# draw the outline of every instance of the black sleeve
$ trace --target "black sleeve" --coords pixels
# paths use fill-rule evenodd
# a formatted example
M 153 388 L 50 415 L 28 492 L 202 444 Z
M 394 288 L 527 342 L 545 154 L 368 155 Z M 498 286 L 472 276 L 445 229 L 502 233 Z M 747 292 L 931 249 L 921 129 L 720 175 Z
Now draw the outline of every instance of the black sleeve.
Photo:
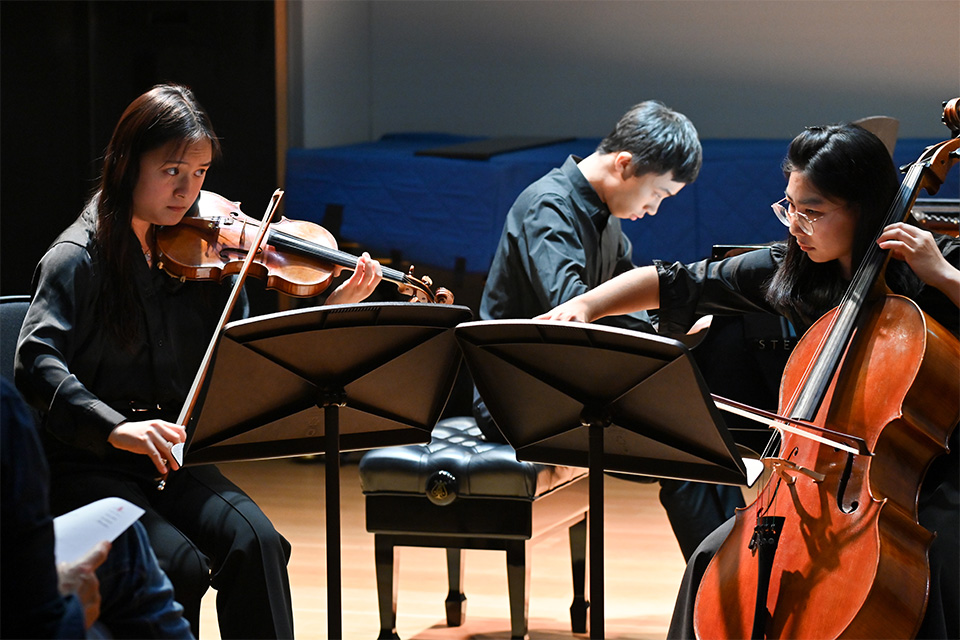
M 688 264 L 654 261 L 659 275 L 660 299 L 660 333 L 683 334 L 701 317 L 707 315 L 735 315 L 752 312 L 776 313 L 764 299 L 765 285 L 778 266 L 772 248 L 762 248 L 718 261 L 705 260 Z
M 72 370 L 73 355 L 90 330 L 98 325 L 96 312 L 92 260 L 84 248 L 72 243 L 65 242 L 54 245 L 41 260 L 35 275 L 34 296 L 23 323 L 18 343 L 15 367 L 16 383 L 28 401 L 46 416 L 45 423 L 57 438 L 78 447 L 92 450 L 102 454 L 107 447 L 105 435 L 126 418 L 102 401 L 81 383 Z

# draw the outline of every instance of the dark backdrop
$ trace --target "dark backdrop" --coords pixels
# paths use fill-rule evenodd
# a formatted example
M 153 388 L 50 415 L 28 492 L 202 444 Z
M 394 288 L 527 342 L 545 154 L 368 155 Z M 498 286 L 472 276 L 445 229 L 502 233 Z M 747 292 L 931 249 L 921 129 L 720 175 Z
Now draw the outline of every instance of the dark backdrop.
M 210 115 L 223 147 L 224 158 L 208 175 L 205 188 L 241 202 L 246 213 L 259 217 L 277 184 L 273 3 L 269 1 L 193 1 L 34 2 L 3 0 L 0 4 L 0 215 L 0 294 L 28 293 L 33 268 L 51 241 L 78 215 L 98 176 L 102 154 L 114 126 L 127 103 L 158 82 L 177 82 L 189 85 Z

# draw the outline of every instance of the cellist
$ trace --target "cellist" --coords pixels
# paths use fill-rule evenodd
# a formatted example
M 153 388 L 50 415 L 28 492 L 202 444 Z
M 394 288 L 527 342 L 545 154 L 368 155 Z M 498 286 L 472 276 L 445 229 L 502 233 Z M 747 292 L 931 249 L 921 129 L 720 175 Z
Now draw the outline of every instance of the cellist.
M 540 319 L 591 321 L 609 315 L 659 307 L 661 330 L 681 334 L 703 315 L 761 311 L 783 315 L 801 332 L 840 301 L 855 270 L 874 238 L 900 183 L 888 151 L 877 137 L 854 124 L 809 127 L 792 141 L 782 168 L 787 181 L 783 199 L 772 205 L 773 211 L 790 230 L 787 241 L 720 261 L 685 264 L 660 262 L 626 273 L 552 310 Z M 918 638 L 960 638 L 960 593 L 958 589 L 960 538 L 960 469 L 956 428 L 947 454 L 936 459 L 927 473 L 919 494 L 919 523 L 937 535 L 930 550 L 931 579 L 928 603 Z M 906 295 L 956 336 L 960 322 L 960 242 L 951 237 L 936 235 L 909 224 L 897 223 L 886 227 L 876 241 L 893 256 L 885 280 L 894 293 Z M 705 539 L 686 566 L 668 638 L 694 638 L 693 609 L 699 582 L 709 562 L 733 526 L 733 518 Z

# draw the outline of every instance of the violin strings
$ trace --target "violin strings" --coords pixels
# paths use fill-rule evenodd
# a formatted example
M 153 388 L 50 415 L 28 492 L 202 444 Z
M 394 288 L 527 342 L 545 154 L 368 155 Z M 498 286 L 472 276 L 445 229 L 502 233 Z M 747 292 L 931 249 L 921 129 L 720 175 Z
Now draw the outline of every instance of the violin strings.
M 314 242 L 277 230 L 270 230 L 269 240 L 277 239 L 281 241 L 275 244 L 289 250 L 311 257 L 318 257 L 343 267 L 352 269 L 356 269 L 358 259 L 350 254 L 323 246 Z M 381 267 L 381 272 L 384 278 L 399 284 L 408 284 L 404 273 L 389 267 Z

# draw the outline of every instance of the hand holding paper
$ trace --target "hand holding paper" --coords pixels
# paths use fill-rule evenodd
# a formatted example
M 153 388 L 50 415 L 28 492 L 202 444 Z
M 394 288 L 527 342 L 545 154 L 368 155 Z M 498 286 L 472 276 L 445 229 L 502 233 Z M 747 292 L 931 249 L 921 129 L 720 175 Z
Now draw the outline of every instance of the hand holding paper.
M 55 553 L 56 563 L 74 563 L 88 553 L 94 546 L 103 541 L 112 542 L 144 513 L 143 509 L 121 498 L 113 497 L 102 499 L 70 512 L 54 519 L 55 545 Z
M 110 542 L 100 541 L 86 556 L 74 563 L 62 563 L 57 565 L 58 583 L 58 589 L 63 595 L 74 594 L 84 607 L 85 628 L 89 629 L 95 621 L 99 618 L 102 599 L 96 570 L 106 559 L 111 547 Z

